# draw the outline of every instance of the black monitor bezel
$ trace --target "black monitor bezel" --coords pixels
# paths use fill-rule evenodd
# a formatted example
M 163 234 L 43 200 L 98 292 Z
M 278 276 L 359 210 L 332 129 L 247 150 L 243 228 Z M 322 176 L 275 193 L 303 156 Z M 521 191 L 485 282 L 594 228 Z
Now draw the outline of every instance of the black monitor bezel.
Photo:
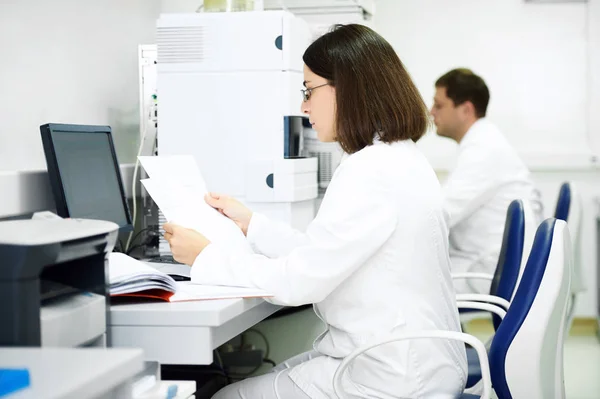
M 121 232 L 133 231 L 133 226 L 132 219 L 123 184 L 120 168 L 117 157 L 112 136 L 112 130 L 110 126 L 83 125 L 49 123 L 40 126 L 41 137 L 47 165 L 49 179 L 55 202 L 57 214 L 63 218 L 78 217 L 71 215 L 67 202 L 63 183 L 56 155 L 54 141 L 53 133 L 94 134 L 107 134 L 114 167 L 118 174 L 117 178 L 122 202 L 124 207 L 127 224 L 118 227 Z

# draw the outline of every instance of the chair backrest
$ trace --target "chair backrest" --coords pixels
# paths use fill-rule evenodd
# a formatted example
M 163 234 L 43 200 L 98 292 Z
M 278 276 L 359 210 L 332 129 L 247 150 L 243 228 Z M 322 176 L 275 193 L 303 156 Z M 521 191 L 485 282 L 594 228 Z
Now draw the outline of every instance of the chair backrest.
M 523 202 L 520 200 L 514 200 L 510 204 L 507 210 L 506 218 L 503 237 L 499 258 L 490 289 L 490 295 L 499 296 L 509 301 L 511 300 L 518 281 L 522 259 L 525 230 L 525 216 Z M 493 320 L 494 328 L 497 329 L 502 319 L 493 314 Z
M 489 356 L 493 387 L 499 399 L 520 398 L 543 399 L 547 398 L 560 399 L 565 398 L 563 372 L 563 350 L 565 335 L 565 323 L 568 300 L 570 293 L 572 255 L 568 228 L 565 222 L 552 218 L 544 221 L 538 228 L 525 270 L 510 307 L 491 344 Z
M 526 266 L 533 244 L 536 232 L 541 221 L 529 202 L 525 201 L 523 205 L 525 223 L 523 247 L 523 251 L 522 256 L 518 279 L 511 296 L 510 301 L 513 299 L 516 292 Z
M 574 183 L 570 182 L 566 182 L 561 185 L 557 202 L 555 213 L 555 218 L 566 221 L 568 225 L 571 236 L 571 240 L 573 251 L 574 261 L 573 266 L 574 266 L 571 292 L 576 293 L 586 290 L 585 284 L 581 268 L 581 245 L 582 211 L 582 203 L 580 195 Z
M 568 182 L 566 182 L 561 185 L 558 198 L 554 215 L 556 219 L 567 221 L 570 212 L 571 200 L 571 184 Z

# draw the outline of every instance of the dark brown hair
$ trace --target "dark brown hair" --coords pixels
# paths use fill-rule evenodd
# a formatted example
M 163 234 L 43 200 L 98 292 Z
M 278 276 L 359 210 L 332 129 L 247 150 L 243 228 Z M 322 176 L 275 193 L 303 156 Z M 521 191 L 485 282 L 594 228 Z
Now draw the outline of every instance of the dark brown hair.
M 427 107 L 399 58 L 390 44 L 378 34 L 366 26 L 352 24 L 348 25 L 335 25 L 332 30 L 319 38 L 309 46 L 303 56 L 304 63 L 313 73 L 326 79 L 336 90 L 336 109 L 335 130 L 338 142 L 347 153 L 354 153 L 373 143 L 374 135 L 378 133 L 381 141 L 388 143 L 396 141 L 410 139 L 416 142 L 426 131 L 429 123 Z
M 475 109 L 478 118 L 485 117 L 490 97 L 490 94 L 487 86 L 483 79 L 474 73 L 470 69 L 464 68 L 460 68 L 449 71 L 439 78 L 434 86 L 446 88 L 446 95 L 454 102 L 455 106 L 460 105 L 468 101 L 472 103 Z

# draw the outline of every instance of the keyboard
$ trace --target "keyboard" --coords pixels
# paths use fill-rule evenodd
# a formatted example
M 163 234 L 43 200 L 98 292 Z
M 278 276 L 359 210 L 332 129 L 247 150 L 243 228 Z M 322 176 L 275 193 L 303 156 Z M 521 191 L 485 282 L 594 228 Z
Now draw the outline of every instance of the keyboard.
M 164 273 L 169 275 L 177 281 L 190 281 L 190 275 L 191 267 L 187 265 L 180 263 L 176 261 L 171 257 L 159 257 L 155 258 L 142 259 L 141 261 L 150 266 Z
M 176 261 L 175 261 L 173 257 L 171 256 L 159 256 L 161 257 L 143 259 L 142 261 L 147 262 L 157 263 L 174 264 L 182 264 Z

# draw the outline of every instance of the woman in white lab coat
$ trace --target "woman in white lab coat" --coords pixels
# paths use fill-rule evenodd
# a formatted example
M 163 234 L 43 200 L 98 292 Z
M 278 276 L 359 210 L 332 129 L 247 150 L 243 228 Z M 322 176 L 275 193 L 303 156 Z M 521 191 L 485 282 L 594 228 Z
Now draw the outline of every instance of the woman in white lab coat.
M 237 223 L 255 250 L 255 255 L 232 255 L 227 249 L 211 243 L 199 233 L 173 224 L 165 225 L 166 236 L 176 260 L 191 265 L 192 280 L 199 283 L 250 286 L 263 289 L 274 294 L 271 302 L 293 306 L 312 303 L 316 312 L 328 328 L 315 342 L 314 351 L 290 359 L 273 372 L 230 385 L 216 394 L 215 398 L 314 399 L 334 398 L 333 375 L 344 357 L 357 348 L 393 333 L 435 329 L 460 331 L 450 272 L 447 219 L 442 207 L 440 187 L 432 168 L 414 143 L 426 132 L 428 119 L 426 106 L 398 57 L 388 42 L 369 28 L 359 25 L 340 26 L 316 40 L 304 53 L 304 83 L 302 111 L 308 116 L 321 141 L 338 141 L 348 156 L 336 170 L 317 215 L 304 234 L 251 211 L 232 198 L 213 194 L 206 198 L 207 202 Z M 464 345 L 446 340 L 416 340 L 395 343 L 379 347 L 358 358 L 345 375 L 344 391 L 356 398 L 452 398 L 462 392 L 467 377 Z

